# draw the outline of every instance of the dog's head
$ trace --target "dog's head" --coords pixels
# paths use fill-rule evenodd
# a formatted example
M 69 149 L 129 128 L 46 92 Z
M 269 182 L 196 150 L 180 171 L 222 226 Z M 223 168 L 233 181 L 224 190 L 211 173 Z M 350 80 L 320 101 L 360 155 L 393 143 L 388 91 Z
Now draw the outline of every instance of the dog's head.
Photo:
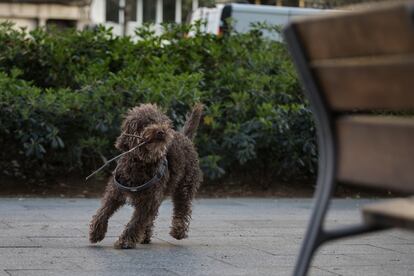
M 161 158 L 166 155 L 169 146 L 173 140 L 174 132 L 171 126 L 171 120 L 163 113 L 159 109 L 156 105 L 150 104 L 142 104 L 133 108 L 128 111 L 122 125 L 122 132 L 115 143 L 115 147 L 123 151 L 128 151 L 144 141 L 146 143 L 130 153 L 132 155 L 148 163 L 157 161 Z

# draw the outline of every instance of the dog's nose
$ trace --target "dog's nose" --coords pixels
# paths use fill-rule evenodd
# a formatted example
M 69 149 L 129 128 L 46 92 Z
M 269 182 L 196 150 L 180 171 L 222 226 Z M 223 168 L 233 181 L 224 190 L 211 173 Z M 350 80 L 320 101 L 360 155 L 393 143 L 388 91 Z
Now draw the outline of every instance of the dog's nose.
M 163 139 L 165 136 L 165 132 L 163 131 L 158 131 L 156 135 L 157 139 Z

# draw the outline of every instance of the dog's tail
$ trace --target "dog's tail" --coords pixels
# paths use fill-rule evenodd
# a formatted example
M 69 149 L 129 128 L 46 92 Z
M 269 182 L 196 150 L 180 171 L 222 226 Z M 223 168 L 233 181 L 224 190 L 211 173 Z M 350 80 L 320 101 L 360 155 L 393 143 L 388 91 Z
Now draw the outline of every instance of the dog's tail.
M 197 129 L 200 121 L 203 109 L 203 105 L 200 103 L 196 103 L 193 108 L 190 115 L 188 116 L 186 121 L 182 129 L 182 133 L 190 139 L 193 140 L 196 134 Z

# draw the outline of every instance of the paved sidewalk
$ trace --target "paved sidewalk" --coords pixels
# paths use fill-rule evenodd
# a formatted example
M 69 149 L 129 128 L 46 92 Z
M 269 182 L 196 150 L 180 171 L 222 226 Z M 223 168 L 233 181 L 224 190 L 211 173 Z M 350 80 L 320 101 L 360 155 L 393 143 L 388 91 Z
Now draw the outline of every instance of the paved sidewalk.
M 182 241 L 176 241 L 168 235 L 170 222 L 171 204 L 168 200 L 162 205 L 155 229 L 155 237 L 151 245 L 141 245 L 135 250 L 116 250 L 111 247 L 131 213 L 131 207 L 125 207 L 113 217 L 109 225 L 108 235 L 103 242 L 95 246 L 89 245 L 87 237 L 89 220 L 99 205 L 98 199 L 11 199 L 1 198 L 0 203 L 0 276 L 9 275 L 154 275 L 290 275 L 297 251 L 308 219 L 311 203 L 309 199 L 203 199 L 195 201 L 192 225 L 189 239 Z M 367 236 L 345 240 L 323 247 L 313 263 L 311 275 L 414 275 L 414 237 L 412 233 L 394 230 Z M 367 200 L 336 200 L 333 204 L 333 209 L 328 223 L 337 225 L 357 222 L 359 218 L 357 207 Z

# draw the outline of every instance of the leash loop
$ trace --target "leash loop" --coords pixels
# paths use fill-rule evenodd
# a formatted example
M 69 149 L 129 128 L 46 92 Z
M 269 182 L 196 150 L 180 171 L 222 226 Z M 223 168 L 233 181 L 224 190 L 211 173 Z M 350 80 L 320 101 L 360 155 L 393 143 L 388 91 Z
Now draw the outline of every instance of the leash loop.
M 118 167 L 117 166 L 114 172 L 114 176 L 113 179 L 116 186 L 125 191 L 134 192 L 138 192 L 147 189 L 151 187 L 155 184 L 158 183 L 165 174 L 168 169 L 168 162 L 166 158 L 164 157 L 161 162 L 156 171 L 153 177 L 145 183 L 138 186 L 127 186 L 122 184 L 118 178 L 117 180 L 117 171 Z

